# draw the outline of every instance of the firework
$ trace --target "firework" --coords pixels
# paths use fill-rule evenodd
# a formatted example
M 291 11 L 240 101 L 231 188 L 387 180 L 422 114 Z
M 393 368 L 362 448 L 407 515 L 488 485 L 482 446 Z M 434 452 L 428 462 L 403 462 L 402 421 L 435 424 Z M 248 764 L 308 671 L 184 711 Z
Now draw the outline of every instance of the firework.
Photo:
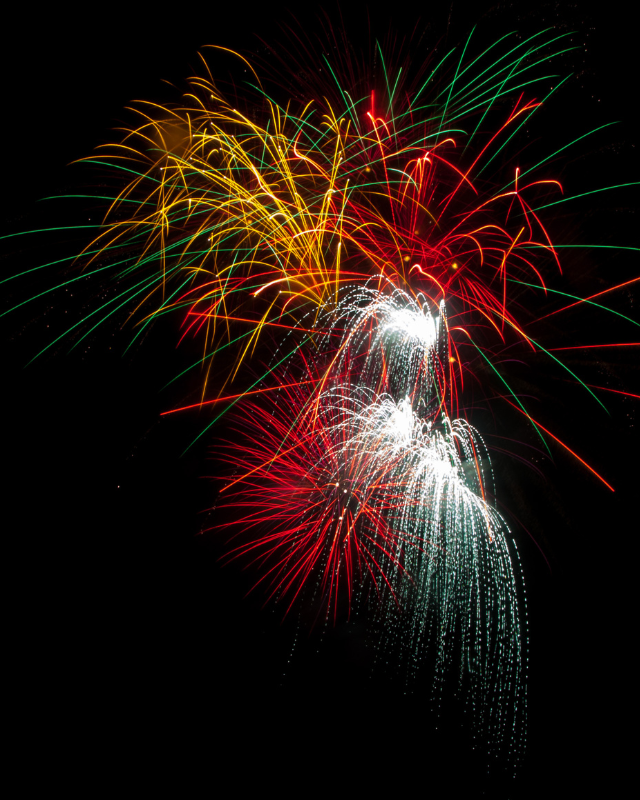
M 280 102 L 252 65 L 238 57 L 251 76 L 244 101 L 230 102 L 207 65 L 175 106 L 137 104 L 137 121 L 114 143 L 85 161 L 109 172 L 118 184 L 98 234 L 76 260 L 81 272 L 40 295 L 89 278 L 99 289 L 101 301 L 61 335 L 77 343 L 110 320 L 137 326 L 134 340 L 167 314 L 180 319 L 180 341 L 196 339 L 200 351 L 178 376 L 185 381 L 198 370 L 198 401 L 183 408 L 215 408 L 207 429 L 235 405 L 228 423 L 235 436 L 216 449 L 228 469 L 220 494 L 221 528 L 233 533 L 228 557 L 253 562 L 269 598 L 281 600 L 286 611 L 306 602 L 320 619 L 365 612 L 375 621 L 382 650 L 402 649 L 413 676 L 427 651 L 434 654 L 434 693 L 453 672 L 467 693 L 475 725 L 487 731 L 491 748 L 521 750 L 526 691 L 523 676 L 526 633 L 516 544 L 497 507 L 488 450 L 470 415 L 479 394 L 485 406 L 518 411 L 542 440 L 559 438 L 534 418 L 508 371 L 508 359 L 545 358 L 582 384 L 532 333 L 526 299 L 549 293 L 548 276 L 562 270 L 542 209 L 562 202 L 562 186 L 540 169 L 555 153 L 522 169 L 502 156 L 554 91 L 543 68 L 569 47 L 564 36 L 544 32 L 524 40 L 509 38 L 475 55 L 466 47 L 420 68 L 412 86 L 380 56 L 386 85 L 359 91 L 329 65 L 330 86 L 310 84 L 303 103 Z M 601 292 L 552 310 L 549 315 L 600 296 Z
M 268 96 L 255 72 L 252 79 L 258 98 L 243 111 L 229 103 L 209 72 L 192 80 L 182 103 L 167 108 L 141 103 L 136 111 L 141 123 L 127 130 L 120 144 L 107 146 L 87 160 L 129 181 L 115 195 L 103 221 L 103 230 L 80 257 L 84 276 L 112 280 L 119 289 L 85 318 L 90 330 L 127 309 L 127 317 L 138 318 L 138 337 L 154 319 L 175 312 L 183 318 L 183 336 L 201 335 L 203 374 L 203 400 L 209 392 L 219 397 L 266 334 L 297 325 L 310 306 L 320 310 L 330 300 L 337 302 L 341 287 L 367 282 L 372 275 L 382 275 L 400 288 L 420 289 L 435 305 L 444 299 L 466 323 L 467 337 L 482 328 L 482 351 L 490 352 L 491 331 L 499 348 L 512 336 L 535 348 L 510 301 L 509 283 L 524 282 L 546 288 L 542 275 L 549 261 L 559 268 L 557 253 L 532 203 L 562 190 L 557 181 L 533 178 L 537 164 L 523 173 L 516 167 L 490 181 L 484 178 L 496 157 L 542 104 L 521 99 L 524 86 L 532 91 L 546 77 L 530 72 L 539 60 L 546 63 L 558 55 L 551 47 L 564 39 L 541 34 L 516 43 L 498 59 L 493 47 L 466 62 L 464 53 L 453 76 L 446 80 L 448 57 L 434 64 L 410 94 L 400 79 L 381 96 L 373 92 L 354 99 L 348 86 L 307 100 L 299 110 L 281 106 Z M 225 376 L 212 363 L 222 351 L 234 353 Z M 485 123 L 496 118 L 499 125 L 489 135 L 482 130 Z M 513 97 L 508 113 L 497 112 Z M 207 389 L 213 368 L 217 380 Z
M 488 500 L 493 494 L 487 451 L 477 432 L 463 419 L 450 419 L 448 336 L 444 304 L 434 318 L 427 305 L 392 287 L 386 292 L 365 287 L 351 291 L 334 309 L 319 318 L 330 353 L 319 347 L 315 365 L 308 361 L 303 381 L 279 392 L 271 403 L 252 404 L 238 420 L 241 445 L 226 449 L 234 477 L 223 489 L 223 503 L 242 542 L 230 552 L 258 564 L 271 595 L 286 601 L 287 609 L 300 597 L 335 620 L 339 610 L 370 607 L 380 623 L 386 649 L 404 648 L 409 656 L 409 671 L 415 671 L 420 653 L 429 647 L 435 651 L 435 678 L 440 680 L 451 668 L 454 648 L 458 657 L 457 672 L 469 685 L 475 723 L 498 749 L 509 727 L 514 749 L 519 739 L 518 722 L 525 707 L 522 682 L 524 635 L 521 629 L 516 576 L 510 550 L 514 546 L 506 524 Z

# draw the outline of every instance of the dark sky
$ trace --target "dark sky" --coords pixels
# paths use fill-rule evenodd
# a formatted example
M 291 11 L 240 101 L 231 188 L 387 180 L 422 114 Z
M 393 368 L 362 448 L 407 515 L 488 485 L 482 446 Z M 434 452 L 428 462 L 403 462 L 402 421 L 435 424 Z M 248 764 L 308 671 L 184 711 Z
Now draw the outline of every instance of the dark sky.
M 256 596 L 244 597 L 252 579 L 236 567 L 219 565 L 225 543 L 199 532 L 209 525 L 215 467 L 205 441 L 181 457 L 185 445 L 201 429 L 198 417 L 160 420 L 159 413 L 180 401 L 179 393 L 158 391 L 181 367 L 171 330 L 161 331 L 123 357 L 128 335 L 111 332 L 68 355 L 62 347 L 25 369 L 28 360 L 48 342 L 44 308 L 54 324 L 84 302 L 63 298 L 3 318 L 5 477 L 11 650 L 16 670 L 15 693 L 48 742 L 58 740 L 61 721 L 98 737 L 98 754 L 73 735 L 69 742 L 96 771 L 102 753 L 133 749 L 153 735 L 170 751 L 192 736 L 199 740 L 216 781 L 230 771 L 242 782 L 255 780 L 303 786 L 325 778 L 338 787 L 346 765 L 353 790 L 389 785 L 400 792 L 442 784 L 481 786 L 464 733 L 453 724 L 440 737 L 420 696 L 406 698 L 398 686 L 370 675 L 370 652 L 361 626 L 341 626 L 323 635 L 301 633 L 292 657 L 290 652 L 296 626 Z M 531 623 L 529 751 L 522 772 L 507 796 L 530 797 L 552 785 L 574 796 L 595 784 L 615 797 L 630 756 L 627 709 L 631 701 L 629 561 L 636 532 L 637 410 L 632 402 L 611 394 L 608 417 L 557 383 L 539 392 L 556 406 L 558 425 L 616 488 L 615 496 L 557 449 L 542 478 L 499 460 L 505 503 L 545 550 L 546 561 L 511 517 L 523 557 Z M 270 42 L 281 40 L 278 24 L 291 18 L 281 6 L 255 11 L 189 4 L 166 13 L 107 7 L 72 16 L 59 7 L 37 16 L 25 11 L 6 36 L 3 52 L 3 234 L 65 223 L 66 207 L 58 201 L 43 205 L 38 198 L 72 191 L 78 180 L 68 163 L 110 139 L 132 98 L 168 99 L 172 92 L 161 79 L 179 84 L 195 68 L 197 48 L 209 42 L 255 52 L 257 33 Z M 444 3 L 424 7 L 400 2 L 371 22 L 376 31 L 425 29 L 427 40 L 453 46 L 479 19 L 481 36 L 551 25 L 575 27 L 587 50 L 572 62 L 577 73 L 559 106 L 553 135 L 620 119 L 621 124 L 562 167 L 573 186 L 591 188 L 638 179 L 631 26 L 618 2 L 587 16 L 573 4 L 544 4 L 531 11 L 526 3 Z M 576 236 L 637 246 L 637 192 L 583 204 L 571 221 Z M 78 235 L 61 232 L 50 239 L 12 239 L 0 248 L 1 277 L 68 251 Z M 640 393 L 636 358 L 630 351 L 580 365 L 591 381 Z M 632 260 L 610 254 L 583 264 L 596 289 L 634 273 Z M 634 341 L 633 329 L 604 321 L 589 341 Z M 368 26 L 365 10 L 344 14 L 353 40 L 366 41 Z M 39 290 L 35 276 L 11 291 L 9 300 Z M 616 307 L 631 313 L 636 296 L 628 294 Z M 306 28 L 315 24 L 312 13 L 295 14 Z M 570 263 L 579 285 L 581 262 Z M 488 796 L 500 796 L 495 782 Z

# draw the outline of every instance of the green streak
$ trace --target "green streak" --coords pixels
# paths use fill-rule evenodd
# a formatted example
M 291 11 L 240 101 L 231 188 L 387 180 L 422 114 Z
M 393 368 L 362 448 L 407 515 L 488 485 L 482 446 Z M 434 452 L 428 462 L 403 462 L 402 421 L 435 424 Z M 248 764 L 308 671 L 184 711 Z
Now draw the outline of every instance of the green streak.
M 619 123 L 611 122 L 603 125 L 584 134 L 565 145 L 539 162 L 534 166 L 525 171 L 520 173 L 520 177 L 522 177 L 540 166 L 564 150 L 595 132 L 596 132 L 610 126 Z M 545 205 L 541 208 L 547 207 Z
M 533 209 L 533 211 L 538 211 L 565 202 L 589 195 L 613 189 L 622 188 L 628 186 L 635 186 L 640 185 L 640 182 L 632 182 L 623 184 L 606 187 L 568 197 L 562 199 Z M 624 248 L 614 248 L 617 249 L 625 249 L 638 250 L 639 248 L 628 247 L 630 248 Z M 582 247 L 590 247 L 587 245 L 582 245 Z
M 132 287 L 107 302 L 80 320 L 61 334 L 33 357 L 27 364 L 27 366 L 65 336 L 112 303 L 120 299 L 124 295 L 129 293 L 146 281 L 140 281 Z M 93 330 L 127 302 L 132 298 L 127 296 L 126 299 L 105 317 L 100 320 L 89 332 Z M 139 291 L 131 296 L 134 297 L 146 290 L 153 282 L 147 282 Z M 72 351 L 76 345 L 73 345 L 71 349 Z
M 537 433 L 550 456 L 551 456 L 551 452 L 540 430 L 528 413 L 518 398 L 498 370 L 484 353 L 480 347 L 469 337 L 470 340 L 478 352 L 500 379 L 523 412 L 533 425 Z
M 117 169 L 133 174 L 139 177 L 146 178 L 158 184 L 162 184 L 162 181 L 152 177 L 149 173 L 142 173 L 128 168 L 116 163 L 112 162 L 101 161 L 94 159 L 87 159 L 82 161 L 82 163 L 92 163 Z M 166 151 L 158 151 L 166 154 Z
M 77 230 L 91 228 L 98 228 L 102 226 L 101 224 L 89 225 L 69 226 L 65 226 L 50 228 L 29 230 L 0 236 L 0 240 L 11 238 L 24 235 L 42 232 L 47 232 L 65 230 Z
M 604 410 L 608 414 L 610 414 L 607 408 L 583 381 L 556 357 L 540 345 L 534 340 L 529 337 L 528 340 L 541 350 L 547 355 L 555 361 L 584 387 L 587 391 Z
M 111 269 L 118 264 L 97 268 L 89 272 L 85 272 L 78 276 L 70 279 L 64 282 L 31 297 L 15 306 L 0 314 L 0 317 L 5 315 L 38 298 L 55 291 L 89 276 L 108 269 Z M 36 270 L 42 267 L 38 267 L 33 269 Z M 127 262 L 118 262 L 122 264 Z
M 134 200 L 127 198 L 123 198 L 119 199 L 114 197 L 102 196 L 72 194 L 70 195 L 49 196 L 47 197 L 41 198 L 41 201 L 57 199 L 96 199 L 105 200 L 113 202 L 123 203 L 127 202 L 139 205 L 155 205 L 153 202 L 147 201 Z
M 459 60 L 454 77 L 449 86 L 449 93 L 444 107 L 442 113 L 442 115 L 438 130 L 439 133 L 442 128 L 449 104 L 455 83 L 458 77 L 459 71 L 467 49 L 468 45 L 475 30 L 475 26 L 473 27 L 468 37 Z
M 255 330 L 251 329 L 222 345 L 218 346 L 215 350 L 199 359 L 179 373 L 166 383 L 162 390 L 166 389 L 169 386 L 188 372 L 203 364 L 207 360 L 213 358 L 218 353 L 239 341 L 253 334 Z
M 323 59 L 336 84 L 336 85 L 346 104 L 351 118 L 360 136 L 360 129 L 357 118 L 353 111 L 355 107 L 351 98 L 347 102 L 347 96 L 340 83 L 330 63 L 325 55 L 323 53 Z
M 436 73 L 448 58 L 455 52 L 455 48 L 447 53 L 436 66 L 429 77 L 415 95 L 414 102 L 418 99 L 427 86 L 433 78 Z
M 636 326 L 640 327 L 640 323 L 630 318 L 619 312 L 592 301 L 575 296 L 568 293 L 521 281 L 515 279 L 507 278 L 507 282 L 523 285 L 528 287 L 542 290 L 546 293 L 549 292 L 566 297 L 579 302 L 594 306 L 615 315 Z

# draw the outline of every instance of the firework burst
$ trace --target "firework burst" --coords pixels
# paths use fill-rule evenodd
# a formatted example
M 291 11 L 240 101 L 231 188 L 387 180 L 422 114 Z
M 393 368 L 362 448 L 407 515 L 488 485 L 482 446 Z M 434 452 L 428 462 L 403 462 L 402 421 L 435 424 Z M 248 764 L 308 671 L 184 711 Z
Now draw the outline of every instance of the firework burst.
M 239 419 L 240 446 L 226 448 L 234 477 L 222 490 L 223 503 L 240 540 L 231 556 L 251 557 L 270 586 L 270 594 L 286 600 L 287 609 L 301 596 L 335 621 L 339 608 L 370 608 L 383 633 L 379 644 L 386 650 L 406 649 L 410 676 L 430 647 L 435 654 L 434 692 L 451 668 L 468 691 L 474 724 L 483 730 L 491 747 L 499 749 L 508 733 L 514 753 L 520 749 L 520 723 L 525 707 L 522 676 L 525 635 L 521 628 L 513 542 L 506 524 L 492 506 L 491 472 L 484 442 L 466 420 L 448 416 L 451 393 L 448 335 L 444 304 L 434 318 L 426 304 L 393 287 L 381 291 L 366 287 L 354 290 L 319 318 L 326 346 L 317 348 L 315 363 L 307 359 L 304 381 L 278 393 L 270 404 L 252 404 Z
M 181 101 L 173 105 L 137 104 L 135 124 L 85 162 L 108 172 L 116 186 L 98 234 L 75 261 L 80 271 L 38 297 L 88 279 L 102 292 L 100 302 L 54 341 L 73 337 L 75 345 L 108 320 L 137 325 L 134 340 L 166 314 L 180 319 L 180 341 L 196 339 L 199 351 L 178 377 L 198 375 L 195 401 L 182 408 L 216 409 L 206 431 L 234 405 L 216 454 L 228 468 L 220 493 L 221 528 L 233 533 L 228 558 L 253 563 L 268 597 L 282 601 L 287 612 L 296 604 L 309 603 L 317 617 L 335 620 L 354 611 L 368 614 L 379 633 L 377 645 L 386 652 L 402 649 L 412 677 L 429 651 L 433 655 L 435 695 L 451 672 L 466 693 L 476 727 L 486 731 L 490 749 L 521 752 L 526 690 L 523 674 L 526 641 L 517 547 L 496 505 L 490 459 L 481 433 L 472 422 L 468 386 L 479 387 L 485 405 L 517 410 L 543 442 L 558 438 L 531 415 L 526 399 L 509 381 L 507 358 L 546 358 L 574 381 L 583 382 L 532 335 L 527 300 L 549 292 L 547 276 L 561 274 L 560 259 L 542 210 L 563 201 L 561 184 L 541 168 L 561 150 L 522 168 L 504 156 L 562 80 L 548 88 L 547 66 L 569 47 L 564 36 L 543 32 L 524 40 L 509 37 L 472 56 L 470 44 L 418 69 L 413 85 L 379 53 L 385 82 L 366 82 L 328 63 L 328 84 L 311 81 L 302 103 L 279 102 L 270 85 L 244 57 L 236 56 L 249 75 L 245 98 L 233 103 L 218 85 L 206 59 Z M 549 316 L 613 290 L 615 286 L 552 310 Z

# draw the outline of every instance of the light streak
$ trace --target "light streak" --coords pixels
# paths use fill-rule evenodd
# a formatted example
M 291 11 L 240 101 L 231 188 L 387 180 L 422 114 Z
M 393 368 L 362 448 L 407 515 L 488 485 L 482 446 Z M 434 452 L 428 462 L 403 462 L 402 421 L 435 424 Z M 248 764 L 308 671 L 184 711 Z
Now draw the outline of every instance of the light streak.
M 251 62 L 238 55 L 257 82 L 258 99 L 239 109 L 225 97 L 203 57 L 205 75 L 193 78 L 182 100 L 168 106 L 138 103 L 136 123 L 85 163 L 110 170 L 117 185 L 101 226 L 78 258 L 82 274 L 36 294 L 13 309 L 86 278 L 108 289 L 97 305 L 40 351 L 87 328 L 74 345 L 121 312 L 138 328 L 134 340 L 168 313 L 182 319 L 179 343 L 196 340 L 201 354 L 178 378 L 201 366 L 200 400 L 162 413 L 211 408 L 211 417 L 198 439 L 225 417 L 235 436 L 219 453 L 229 469 L 219 502 L 233 517 L 222 525 L 237 537 L 229 558 L 250 559 L 262 569 L 258 583 L 287 607 L 306 600 L 328 619 L 366 609 L 380 626 L 383 652 L 404 650 L 412 676 L 428 649 L 435 654 L 434 688 L 454 668 L 468 689 L 475 724 L 485 732 L 490 749 L 522 751 L 526 691 L 523 666 L 526 642 L 516 544 L 495 506 L 491 462 L 481 435 L 471 422 L 465 386 L 480 386 L 488 403 L 507 403 L 576 458 L 613 491 L 594 469 L 528 413 L 525 402 L 498 367 L 512 357 L 549 359 L 588 387 L 551 352 L 639 345 L 633 342 L 543 348 L 528 326 L 640 280 L 636 277 L 530 320 L 525 297 L 564 294 L 546 284 L 562 273 L 558 250 L 571 245 L 553 243 L 539 211 L 600 190 L 546 202 L 564 187 L 540 170 L 538 179 L 522 180 L 583 136 L 523 170 L 513 161 L 501 172 L 496 159 L 566 79 L 559 79 L 541 101 L 525 95 L 546 85 L 551 76 L 528 71 L 555 58 L 567 35 L 546 31 L 522 41 L 503 36 L 504 55 L 493 51 L 498 42 L 472 58 L 470 35 L 458 59 L 448 52 L 416 89 L 404 81 L 409 70 L 392 70 L 378 46 L 387 92 L 375 94 L 369 82 L 346 87 L 340 70 L 323 56 L 334 83 L 306 87 L 303 103 L 281 106 L 268 94 Z
M 418 662 L 430 651 L 435 655 L 434 692 L 450 669 L 464 675 L 475 710 L 473 722 L 497 751 L 508 737 L 519 748 L 525 704 L 523 662 L 526 634 L 521 628 L 514 542 L 505 522 L 491 504 L 492 476 L 487 450 L 477 431 L 464 420 L 449 417 L 452 387 L 445 305 L 434 316 L 425 297 L 414 297 L 387 282 L 381 289 L 366 286 L 344 291 L 336 309 L 329 302 L 318 319 L 324 336 L 312 359 L 305 359 L 305 379 L 296 385 L 279 380 L 280 392 L 269 394 L 269 405 L 246 400 L 234 418 L 239 437 L 222 452 L 234 478 L 224 486 L 220 501 L 231 521 L 223 523 L 240 541 L 229 554 L 259 565 L 270 596 L 281 600 L 287 609 L 301 599 L 329 618 L 369 606 L 371 596 L 377 598 L 370 611 L 380 621 L 386 651 L 401 649 L 407 653 L 409 676 L 414 677 Z M 451 642 L 465 630 L 458 657 Z
M 632 343 L 613 343 L 597 344 L 583 345 L 569 346 L 554 348 L 549 348 L 549 352 L 569 350 L 601 349 L 603 348 L 618 347 L 631 347 L 640 346 L 640 342 Z

